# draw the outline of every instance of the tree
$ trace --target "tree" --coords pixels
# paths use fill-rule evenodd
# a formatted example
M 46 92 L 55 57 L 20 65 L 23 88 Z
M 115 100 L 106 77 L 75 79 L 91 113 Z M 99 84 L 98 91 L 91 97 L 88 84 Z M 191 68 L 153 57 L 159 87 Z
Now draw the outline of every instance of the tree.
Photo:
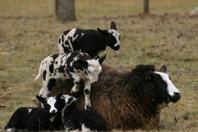
M 75 9 L 75 0 L 55 0 L 55 13 L 57 20 L 61 21 L 62 22 L 74 20 L 76 20 Z

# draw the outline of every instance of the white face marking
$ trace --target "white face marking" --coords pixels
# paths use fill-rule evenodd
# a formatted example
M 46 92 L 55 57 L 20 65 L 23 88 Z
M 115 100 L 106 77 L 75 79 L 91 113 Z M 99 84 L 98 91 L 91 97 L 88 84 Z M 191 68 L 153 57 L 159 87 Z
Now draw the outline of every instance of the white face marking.
M 28 113 L 30 113 L 32 110 L 33 109 L 28 109 Z
M 71 68 L 72 67 L 74 62 L 75 62 L 80 58 L 77 56 L 75 57 L 74 57 L 72 62 L 70 64 Z
M 120 34 L 114 29 L 109 29 L 108 32 L 111 33 L 112 33 L 112 34 L 115 38 L 116 39 L 116 43 L 114 45 L 115 48 L 116 46 L 120 45 L 120 38 L 119 40 Z
M 174 93 L 180 93 L 180 92 L 175 86 L 169 78 L 169 75 L 167 73 L 159 72 L 156 71 L 155 73 L 159 75 L 160 75 L 163 80 L 164 81 L 165 81 L 167 85 L 167 89 L 170 96 L 174 96 Z
M 88 75 L 89 80 L 90 78 L 91 83 L 96 82 L 98 79 L 98 77 L 100 73 L 102 70 L 102 68 L 98 60 L 93 59 L 91 60 L 87 60 L 88 64 L 88 69 L 87 67 Z
M 47 104 L 51 105 L 50 106 L 50 108 L 49 112 L 52 113 L 53 111 L 57 112 L 57 109 L 55 107 L 56 100 L 55 97 L 49 97 L 47 100 Z

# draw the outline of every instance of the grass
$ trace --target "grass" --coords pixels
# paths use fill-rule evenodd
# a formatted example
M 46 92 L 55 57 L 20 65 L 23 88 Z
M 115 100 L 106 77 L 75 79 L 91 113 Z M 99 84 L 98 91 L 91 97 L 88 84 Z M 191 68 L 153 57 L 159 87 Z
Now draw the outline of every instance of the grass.
M 5 17 L 0 17 L 0 114 L 0 128 L 2 128 L 8 120 L 13 111 L 20 106 L 35 106 L 34 102 L 31 100 L 38 92 L 41 86 L 41 82 L 32 82 L 37 73 L 40 61 L 49 54 L 54 53 L 58 51 L 56 43 L 59 34 L 65 30 L 72 27 L 93 28 L 99 27 L 104 28 L 108 28 L 111 20 L 115 20 L 118 24 L 118 28 L 122 36 L 121 41 L 123 47 L 117 52 L 107 49 L 108 57 L 105 63 L 118 68 L 130 69 L 138 64 L 155 64 L 158 69 L 163 64 L 167 64 L 173 81 L 182 94 L 182 99 L 177 103 L 171 105 L 163 110 L 161 114 L 161 123 L 160 131 L 198 131 L 198 89 L 198 67 L 198 35 L 198 16 L 189 16 L 185 14 L 198 5 L 197 0 L 189 0 L 188 2 L 184 0 L 151 0 L 152 12 L 157 14 L 170 13 L 175 14 L 161 15 L 143 16 L 134 14 L 141 12 L 141 7 L 142 3 L 138 1 L 123 0 L 121 3 L 119 0 L 101 0 L 96 2 L 95 0 L 82 0 L 76 1 L 78 21 L 73 22 L 69 22 L 62 24 L 57 22 L 51 17 L 48 8 L 47 0 L 40 1 L 36 0 L 32 1 L 28 0 L 0 0 L 0 15 Z

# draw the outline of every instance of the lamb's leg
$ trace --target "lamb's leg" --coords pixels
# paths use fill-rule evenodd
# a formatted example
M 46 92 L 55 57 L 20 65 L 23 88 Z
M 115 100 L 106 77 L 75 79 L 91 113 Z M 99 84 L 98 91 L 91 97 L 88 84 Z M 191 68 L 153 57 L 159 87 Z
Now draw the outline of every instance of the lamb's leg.
M 71 90 L 71 93 L 77 93 L 79 91 L 79 87 L 80 77 L 78 75 L 74 74 L 73 73 L 72 77 L 74 80 L 74 85 Z
M 4 131 L 6 132 L 14 132 L 18 131 L 14 128 L 9 128 Z
M 71 90 L 71 93 L 77 93 L 79 90 L 79 83 L 78 82 L 74 82 L 74 85 Z
M 86 82 L 85 80 L 84 96 L 85 94 L 85 107 L 84 105 L 85 110 L 90 109 L 91 109 L 91 102 L 90 98 L 91 86 L 91 82 L 87 80 Z
M 40 90 L 39 92 L 39 96 L 43 97 L 44 98 L 48 97 L 49 91 L 50 90 L 46 89 L 48 88 L 43 86 Z
M 86 128 L 85 124 L 82 124 L 81 127 L 81 131 L 84 132 L 91 132 L 91 131 L 87 126 Z
M 39 92 L 39 96 L 43 97 L 44 98 L 48 97 L 49 91 L 47 87 L 48 81 L 49 80 L 45 80 L 45 82 L 43 79 L 43 86 L 40 90 Z
M 47 80 L 43 81 L 43 87 L 40 89 L 39 94 L 40 96 L 44 98 L 48 97 L 48 95 L 51 91 L 53 87 L 54 87 L 56 83 L 56 79 L 54 78 L 48 78 L 50 79 L 45 79 Z

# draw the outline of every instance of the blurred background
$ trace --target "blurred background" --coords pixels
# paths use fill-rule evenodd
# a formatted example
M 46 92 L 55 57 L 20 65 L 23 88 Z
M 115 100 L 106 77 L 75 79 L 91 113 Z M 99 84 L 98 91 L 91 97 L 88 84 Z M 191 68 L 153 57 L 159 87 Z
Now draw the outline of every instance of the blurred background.
M 129 70 L 139 64 L 154 64 L 157 70 L 163 64 L 167 65 L 173 81 L 182 94 L 182 98 L 177 104 L 172 104 L 167 108 L 162 111 L 161 116 L 160 131 L 198 131 L 198 75 L 198 0 L 150 0 L 147 7 L 143 0 L 67 0 L 66 8 L 61 4 L 57 2 L 62 0 L 0 0 L 0 129 L 4 127 L 14 110 L 19 107 L 24 106 L 36 106 L 32 100 L 38 92 L 41 86 L 41 82 L 32 82 L 37 73 L 39 65 L 42 59 L 50 54 L 58 52 L 57 43 L 58 37 L 64 30 L 75 27 L 90 29 L 95 29 L 98 27 L 105 29 L 110 28 L 110 21 L 116 21 L 118 30 L 121 34 L 121 49 L 116 52 L 112 50 L 107 50 L 108 56 L 104 63 L 123 70 Z M 61 16 L 61 9 L 66 9 L 69 19 L 65 17 L 66 15 Z
M 78 18 L 80 19 L 84 18 L 108 16 L 114 17 L 117 16 L 126 16 L 130 15 L 139 14 L 143 12 L 143 4 L 144 0 L 121 0 L 123 1 L 117 0 L 98 0 L 100 1 L 94 0 L 76 0 L 75 2 L 77 19 Z M 4 0 L 0 0 L 0 16 L 9 17 L 48 17 L 54 15 L 55 0 Z M 150 11 L 155 14 L 174 13 L 183 13 L 190 14 L 193 10 L 193 9 L 197 8 L 197 0 L 150 0 Z

